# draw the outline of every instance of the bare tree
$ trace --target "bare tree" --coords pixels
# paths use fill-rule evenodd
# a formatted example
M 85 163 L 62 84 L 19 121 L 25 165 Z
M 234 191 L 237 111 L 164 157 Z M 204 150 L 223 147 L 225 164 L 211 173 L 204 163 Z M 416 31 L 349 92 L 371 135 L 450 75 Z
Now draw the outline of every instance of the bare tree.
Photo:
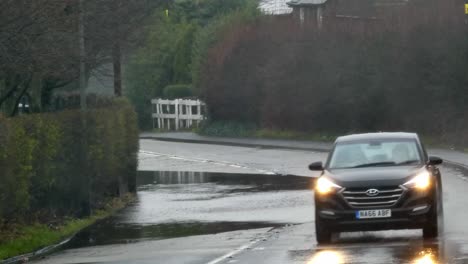
M 25 0 L 0 0 L 0 80 L 3 80 L 3 84 L 0 88 L 0 107 L 8 111 L 10 115 L 15 115 L 17 111 L 17 102 L 27 94 L 33 80 L 39 80 L 38 83 L 43 83 L 42 80 L 47 80 L 48 85 L 53 83 L 52 87 L 60 87 L 62 83 L 67 83 L 68 80 L 76 78 L 74 58 L 76 57 L 75 46 L 74 17 L 67 12 L 65 2 L 48 0 L 29 1 Z
M 151 15 L 154 8 L 171 1 L 167 0 L 102 0 L 98 2 L 91 0 L 87 0 L 85 9 L 87 25 L 86 30 L 87 49 L 89 60 L 89 68 L 96 68 L 100 65 L 111 62 L 113 65 L 114 89 L 114 93 L 117 97 L 122 95 L 122 57 L 125 52 L 137 45 L 142 38 L 145 20 Z
M 114 87 L 115 96 L 122 96 L 122 55 L 139 42 L 145 19 L 151 14 L 153 9 L 168 0 L 84 0 L 81 12 L 78 0 L 59 1 L 55 0 L 0 0 L 0 108 L 12 115 L 16 114 L 19 100 L 25 96 L 31 96 L 31 85 L 40 85 L 40 96 L 33 95 L 38 98 L 43 108 L 49 103 L 53 90 L 73 83 L 78 80 L 80 70 L 79 65 L 81 61 L 85 62 L 86 80 L 94 73 L 100 73 L 101 66 L 112 63 L 113 67 Z M 79 18 L 82 14 L 84 18 L 84 31 L 85 57 L 80 57 L 79 40 Z

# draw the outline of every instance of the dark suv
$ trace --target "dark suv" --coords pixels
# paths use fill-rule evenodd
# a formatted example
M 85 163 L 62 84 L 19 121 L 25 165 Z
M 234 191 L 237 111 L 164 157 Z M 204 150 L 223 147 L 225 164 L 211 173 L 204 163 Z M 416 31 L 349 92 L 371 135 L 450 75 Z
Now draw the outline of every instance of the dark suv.
M 309 166 L 310 170 L 323 171 L 315 186 L 315 211 L 316 235 L 318 243 L 327 243 L 331 241 L 331 234 L 346 231 L 370 231 L 396 229 L 423 229 L 424 238 L 433 238 L 438 236 L 439 231 L 438 227 L 442 219 L 442 188 L 441 175 L 436 165 L 443 163 L 439 157 L 428 157 L 424 147 L 416 134 L 408 133 L 374 133 L 345 136 L 337 139 L 325 165 L 320 162 L 314 163 Z

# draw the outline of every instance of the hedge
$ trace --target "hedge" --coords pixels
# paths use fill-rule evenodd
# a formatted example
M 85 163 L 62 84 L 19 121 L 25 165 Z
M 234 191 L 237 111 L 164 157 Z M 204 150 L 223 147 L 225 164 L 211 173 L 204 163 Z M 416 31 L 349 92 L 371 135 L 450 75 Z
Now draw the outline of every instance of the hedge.
M 191 85 L 185 84 L 178 84 L 174 85 L 170 85 L 166 86 L 163 90 L 163 97 L 169 99 L 173 100 L 174 99 L 184 98 L 188 97 L 193 96 L 192 89 Z
M 10 119 L 0 116 L 0 228 L 6 224 L 18 222 L 35 222 L 69 216 L 79 217 L 88 215 L 95 209 L 99 209 L 111 198 L 135 191 L 138 143 L 137 117 L 133 109 L 127 101 L 119 99 L 103 108 L 92 109 L 83 114 L 78 110 L 70 110 L 57 113 L 26 115 Z
M 217 122 L 253 123 L 260 128 L 278 131 L 297 131 L 309 134 L 338 135 L 342 134 L 381 131 L 411 131 L 430 137 L 443 144 L 468 147 L 468 121 L 466 117 L 468 110 L 468 73 L 468 28 L 454 1 L 437 1 L 410 4 L 391 16 L 373 21 L 346 20 L 327 17 L 323 22 L 323 27 L 320 31 L 312 24 L 299 25 L 294 17 L 263 16 L 254 21 L 238 23 L 223 31 L 223 37 L 212 46 L 200 68 L 199 82 L 195 82 L 196 88 L 209 107 L 210 120 Z

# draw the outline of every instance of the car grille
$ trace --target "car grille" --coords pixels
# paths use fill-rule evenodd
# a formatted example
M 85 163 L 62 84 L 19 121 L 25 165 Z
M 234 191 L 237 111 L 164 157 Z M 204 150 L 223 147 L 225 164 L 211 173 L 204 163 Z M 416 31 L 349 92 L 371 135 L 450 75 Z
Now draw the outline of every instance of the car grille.
M 354 208 L 363 208 L 390 207 L 396 204 L 404 193 L 404 190 L 400 187 L 394 187 L 392 188 L 364 188 L 345 189 L 342 193 L 343 197 L 350 206 Z M 378 194 L 374 196 L 368 196 L 367 191 L 371 189 L 378 190 Z

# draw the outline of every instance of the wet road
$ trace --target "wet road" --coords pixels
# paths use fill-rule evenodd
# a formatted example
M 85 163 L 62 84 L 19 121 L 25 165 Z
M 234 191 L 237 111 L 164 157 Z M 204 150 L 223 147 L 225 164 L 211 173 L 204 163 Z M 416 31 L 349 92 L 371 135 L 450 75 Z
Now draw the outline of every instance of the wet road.
M 317 246 L 315 239 L 311 178 L 303 177 L 267 175 L 271 171 L 299 170 L 298 163 L 307 160 L 323 159 L 323 154 L 313 152 L 229 147 L 221 148 L 231 154 L 210 153 L 201 148 L 194 153 L 191 145 L 178 144 L 175 150 L 165 143 L 158 151 L 168 151 L 164 154 L 142 154 L 140 168 L 154 169 L 167 167 L 169 163 L 180 168 L 198 168 L 219 171 L 235 172 L 235 174 L 184 172 L 140 172 L 138 201 L 112 218 L 99 223 L 80 234 L 72 242 L 69 249 L 55 254 L 37 263 L 200 263 L 208 264 L 227 263 L 454 263 L 468 263 L 468 183 L 466 179 L 467 172 L 448 167 L 442 167 L 444 185 L 445 233 L 436 241 L 423 241 L 419 230 L 349 233 L 345 233 L 336 238 L 332 246 Z M 207 146 L 209 150 L 220 146 Z M 143 151 L 152 152 L 144 147 Z
M 181 143 L 151 140 L 140 140 L 140 146 L 141 150 L 139 158 L 140 162 L 139 169 L 143 171 L 180 171 L 234 173 L 295 175 L 304 176 L 310 176 L 311 172 L 307 168 L 310 163 L 314 161 L 323 161 L 327 158 L 325 153 L 302 150 L 296 150 L 244 147 L 202 144 L 188 143 Z

